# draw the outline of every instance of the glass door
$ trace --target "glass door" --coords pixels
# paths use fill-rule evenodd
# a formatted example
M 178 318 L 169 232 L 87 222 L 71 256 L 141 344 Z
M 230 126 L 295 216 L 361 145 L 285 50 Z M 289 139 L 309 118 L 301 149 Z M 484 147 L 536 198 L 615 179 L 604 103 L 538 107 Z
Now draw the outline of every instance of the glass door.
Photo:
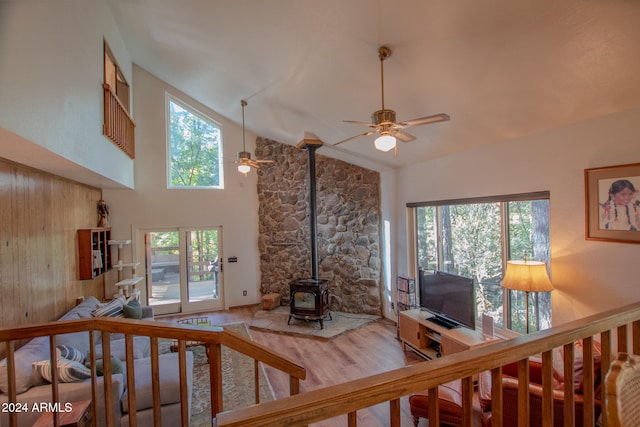
M 158 314 L 163 314 L 212 310 L 223 308 L 222 287 L 221 249 L 220 245 L 221 235 L 221 227 L 212 227 L 195 229 L 185 228 L 144 230 L 147 292 L 149 305 L 154 306 L 154 311 Z
M 222 308 L 222 302 L 220 288 L 220 270 L 219 227 L 208 229 L 192 229 L 183 231 L 186 244 L 186 273 L 182 290 L 183 312 L 189 312 Z

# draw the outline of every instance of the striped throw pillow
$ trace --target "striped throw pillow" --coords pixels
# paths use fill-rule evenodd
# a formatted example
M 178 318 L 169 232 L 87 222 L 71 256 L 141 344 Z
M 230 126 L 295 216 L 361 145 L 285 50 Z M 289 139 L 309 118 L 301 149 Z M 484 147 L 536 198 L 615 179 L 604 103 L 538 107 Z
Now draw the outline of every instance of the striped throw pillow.
M 86 357 L 84 353 L 74 347 L 67 345 L 58 345 L 56 348 L 58 358 L 62 358 L 82 363 L 85 363 Z
M 124 296 L 122 296 L 115 299 L 103 306 L 101 306 L 92 311 L 92 317 L 102 317 L 104 316 L 109 317 L 124 317 L 124 313 L 123 308 L 126 300 Z
M 57 362 L 57 373 L 59 381 L 65 383 L 78 381 L 92 377 L 91 376 L 91 370 L 83 365 L 84 364 L 75 361 L 64 359 L 59 359 Z M 48 382 L 52 382 L 51 363 L 50 359 L 32 363 L 33 367 L 38 374 Z

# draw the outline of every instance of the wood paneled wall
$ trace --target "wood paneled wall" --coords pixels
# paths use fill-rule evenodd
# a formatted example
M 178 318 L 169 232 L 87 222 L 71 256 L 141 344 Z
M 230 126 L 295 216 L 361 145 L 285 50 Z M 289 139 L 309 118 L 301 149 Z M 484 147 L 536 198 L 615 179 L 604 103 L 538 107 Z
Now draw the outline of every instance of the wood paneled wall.
M 44 322 L 55 320 L 75 305 L 77 296 L 94 295 L 101 300 L 104 290 L 103 279 L 78 281 L 77 260 L 77 229 L 95 227 L 98 220 L 96 206 L 102 194 L 101 190 L 68 180 L 0 158 L 0 328 Z

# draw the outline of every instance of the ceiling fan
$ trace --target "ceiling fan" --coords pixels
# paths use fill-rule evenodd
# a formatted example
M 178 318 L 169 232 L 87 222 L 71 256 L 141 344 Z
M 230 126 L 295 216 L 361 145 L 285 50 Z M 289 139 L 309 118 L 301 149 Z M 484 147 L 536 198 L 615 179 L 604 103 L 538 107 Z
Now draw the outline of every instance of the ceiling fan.
M 245 116 L 244 112 L 245 108 L 248 104 L 246 100 L 241 100 L 242 114 L 242 134 L 243 148 L 241 152 L 238 152 L 238 158 L 233 162 L 238 164 L 238 171 L 246 176 L 250 172 L 252 167 L 258 169 L 261 163 L 273 163 L 273 160 L 267 160 L 251 159 L 251 152 L 246 151 L 245 142 Z
M 404 142 L 410 142 L 416 138 L 403 130 L 408 127 L 416 126 L 445 121 L 450 119 L 449 115 L 443 113 L 411 120 L 400 122 L 396 122 L 396 111 L 385 108 L 384 101 L 384 70 L 383 63 L 391 54 L 391 49 L 386 46 L 382 46 L 378 49 L 381 69 L 382 108 L 372 114 L 370 123 L 346 120 L 343 122 L 351 123 L 371 128 L 371 130 L 340 141 L 333 145 L 336 145 L 344 143 L 360 137 L 367 136 L 376 133 L 380 134 L 376 139 L 374 144 L 376 149 L 386 152 L 392 149 L 396 148 L 396 140 L 398 139 Z

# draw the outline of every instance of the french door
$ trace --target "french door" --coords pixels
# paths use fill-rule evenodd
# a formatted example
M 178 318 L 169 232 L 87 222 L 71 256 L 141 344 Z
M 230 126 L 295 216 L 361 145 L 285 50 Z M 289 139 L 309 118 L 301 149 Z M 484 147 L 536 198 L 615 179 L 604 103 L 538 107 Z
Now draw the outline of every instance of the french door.
M 201 228 L 161 228 L 141 230 L 144 237 L 144 256 L 146 267 L 146 279 L 148 303 L 153 306 L 156 314 L 184 313 L 220 309 L 224 307 L 223 295 L 222 254 L 221 245 L 222 227 Z

